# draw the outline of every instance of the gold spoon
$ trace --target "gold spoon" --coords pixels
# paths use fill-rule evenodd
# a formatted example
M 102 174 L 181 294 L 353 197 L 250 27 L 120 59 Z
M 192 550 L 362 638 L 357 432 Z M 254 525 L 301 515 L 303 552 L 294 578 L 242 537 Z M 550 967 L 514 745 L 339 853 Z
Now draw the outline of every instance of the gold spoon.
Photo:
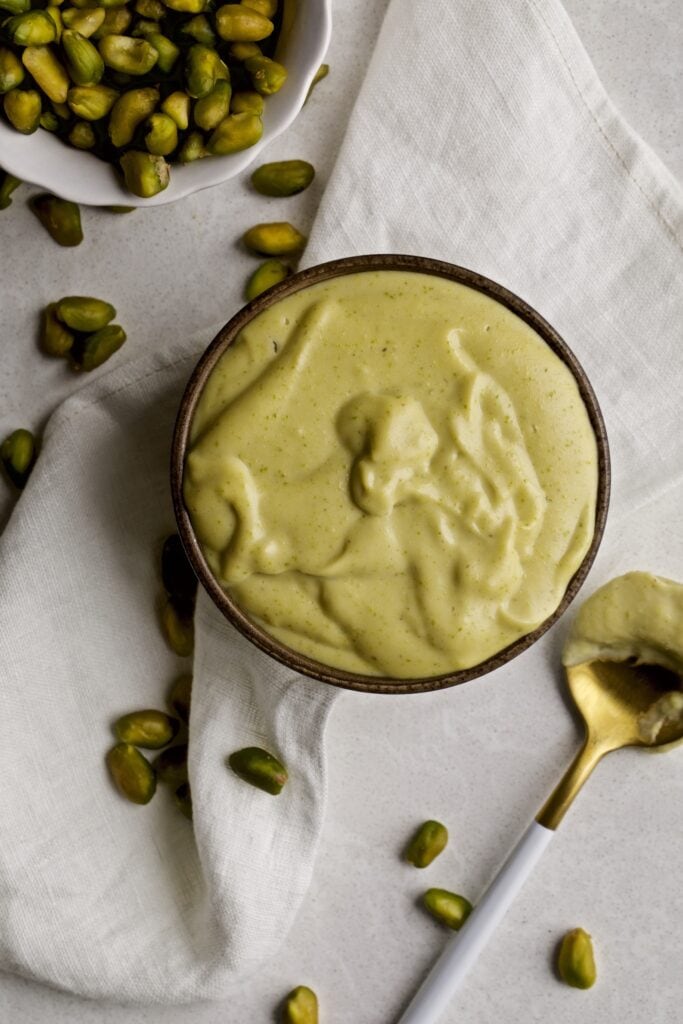
M 584 743 L 563 777 L 458 933 L 452 937 L 397 1024 L 433 1024 L 445 1009 L 465 976 L 499 923 L 553 835 L 575 797 L 601 758 L 611 751 L 630 746 L 661 748 L 683 740 L 683 714 L 650 732 L 643 728 L 643 717 L 665 694 L 680 693 L 683 682 L 678 675 L 661 667 L 623 662 L 592 661 L 565 669 L 570 692 L 585 724 Z

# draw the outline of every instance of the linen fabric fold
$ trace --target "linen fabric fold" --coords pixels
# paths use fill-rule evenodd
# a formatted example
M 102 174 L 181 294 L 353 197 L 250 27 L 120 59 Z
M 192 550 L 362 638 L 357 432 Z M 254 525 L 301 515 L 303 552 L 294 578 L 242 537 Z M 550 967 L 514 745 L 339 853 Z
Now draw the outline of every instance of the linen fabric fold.
M 294 675 L 256 650 L 226 624 L 204 596 L 198 600 L 189 773 L 195 802 L 194 832 L 163 797 L 138 810 L 115 798 L 103 767 L 110 720 L 135 707 L 159 705 L 159 679 L 172 679 L 177 667 L 153 625 L 158 582 L 153 548 L 173 528 L 167 477 L 170 436 L 177 403 L 196 356 L 214 333 L 209 329 L 191 342 L 113 372 L 78 392 L 52 417 L 37 467 L 0 541 L 0 773 L 0 966 L 83 994 L 132 1001 L 178 1001 L 222 996 L 280 944 L 307 889 L 323 818 L 325 721 L 336 692 Z M 404 252 L 450 260 L 494 278 L 527 300 L 559 330 L 585 366 L 605 413 L 614 469 L 613 506 L 594 581 L 611 575 L 636 537 L 647 538 L 652 570 L 683 577 L 683 539 L 674 531 L 683 496 L 683 462 L 678 417 L 683 371 L 679 350 L 683 305 L 683 208 L 679 186 L 648 148 L 629 130 L 609 102 L 560 4 L 554 0 L 392 1 L 306 252 L 307 263 L 364 252 Z M 247 745 L 266 746 L 285 760 L 292 778 L 277 800 L 251 789 L 224 767 L 230 750 Z M 545 637 L 533 656 L 543 659 Z

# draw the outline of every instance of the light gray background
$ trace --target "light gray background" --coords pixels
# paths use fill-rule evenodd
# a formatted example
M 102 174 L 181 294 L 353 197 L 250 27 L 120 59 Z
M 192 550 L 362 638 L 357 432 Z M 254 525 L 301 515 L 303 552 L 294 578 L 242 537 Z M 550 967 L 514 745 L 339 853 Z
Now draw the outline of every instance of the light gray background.
M 483 681 L 446 693 L 394 699 L 345 693 L 335 707 L 328 730 L 328 812 L 311 891 L 277 959 L 260 967 L 227 1002 L 183 1007 L 125 1007 L 85 1002 L 9 975 L 0 975 L 1 1024 L 152 1024 L 269 1022 L 281 997 L 295 984 L 308 983 L 320 994 L 322 1024 L 389 1024 L 442 944 L 444 935 L 414 904 L 427 885 L 444 885 L 476 898 L 571 756 L 579 733 L 564 704 L 557 678 L 555 715 L 545 724 L 534 717 L 535 696 L 548 690 L 548 678 L 527 678 L 522 688 L 490 687 Z M 290 200 L 267 200 L 248 191 L 248 175 L 170 206 L 119 216 L 84 209 L 85 242 L 76 250 L 61 250 L 49 240 L 25 205 L 26 189 L 16 193 L 13 207 L 0 215 L 0 344 L 0 437 L 21 424 L 40 430 L 51 410 L 81 383 L 59 362 L 42 358 L 35 347 L 36 311 L 58 295 L 86 291 L 114 301 L 131 338 L 116 360 L 134 359 L 148 340 L 228 319 L 241 302 L 243 283 L 255 263 L 235 242 L 245 228 L 260 220 L 288 218 L 305 230 L 311 224 L 386 7 L 386 0 L 336 0 L 330 77 L 321 84 L 293 127 L 270 147 L 266 158 L 306 157 L 319 171 L 312 189 Z M 680 971 L 683 906 L 679 888 L 680 836 L 675 829 L 654 847 L 648 836 L 648 819 L 679 819 L 683 792 L 680 751 L 672 762 L 626 752 L 603 764 L 444 1020 L 445 1024 L 544 1023 L 673 1024 L 681 1020 L 683 977 Z M 683 175 L 683 24 L 679 0 L 565 0 L 565 5 L 615 104 L 680 179 Z M 558 985 L 550 967 L 554 945 L 563 932 L 579 923 L 595 935 L 600 981 L 589 994 Z M 452 843 L 427 876 L 401 863 L 398 855 L 413 824 L 431 815 L 449 823 Z M 616 905 L 603 884 L 614 864 L 628 881 Z M 12 510 L 10 488 L 0 487 L 0 524 Z M 524 669 L 524 657 L 515 662 L 514 676 Z M 611 819 L 603 838 L 599 822 Z

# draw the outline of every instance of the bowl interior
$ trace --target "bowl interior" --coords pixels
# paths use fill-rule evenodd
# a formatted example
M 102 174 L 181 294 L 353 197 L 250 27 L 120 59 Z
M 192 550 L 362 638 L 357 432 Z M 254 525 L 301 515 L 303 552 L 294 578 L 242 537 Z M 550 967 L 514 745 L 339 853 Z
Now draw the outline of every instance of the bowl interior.
M 585 372 L 567 345 L 547 322 L 522 300 L 498 284 L 465 268 L 425 258 L 399 255 L 368 255 L 337 260 L 302 271 L 273 288 L 240 310 L 218 334 L 199 361 L 183 395 L 176 423 L 172 449 L 171 482 L 174 507 L 180 534 L 191 562 L 200 581 L 222 613 L 258 647 L 298 672 L 346 688 L 369 692 L 403 693 L 429 691 L 459 684 L 483 675 L 502 665 L 532 645 L 563 613 L 578 591 L 592 564 L 604 532 L 610 492 L 610 467 L 608 443 L 602 414 Z M 508 308 L 535 330 L 569 369 L 576 380 L 597 443 L 598 475 L 595 527 L 591 544 L 556 610 L 535 629 L 479 664 L 466 669 L 424 678 L 393 678 L 358 674 L 322 664 L 284 645 L 248 617 L 215 579 L 198 542 L 183 499 L 183 470 L 193 416 L 205 383 L 220 358 L 245 325 L 262 311 L 292 293 L 337 276 L 377 270 L 398 270 L 438 275 L 479 290 Z
M 104 206 L 108 205 L 153 206 L 169 203 L 207 187 L 218 184 L 242 172 L 272 140 L 288 127 L 303 106 L 312 80 L 325 55 L 331 35 L 331 0 L 286 0 L 286 13 L 277 53 L 288 68 L 288 78 L 281 90 L 266 100 L 263 136 L 255 146 L 241 152 L 225 156 L 215 156 L 186 165 L 172 164 L 170 185 L 164 191 L 149 199 L 134 196 L 122 185 L 112 166 L 92 154 L 74 149 L 43 129 L 23 136 L 0 118 L 0 148 L 2 168 L 20 179 L 39 186 L 63 198 L 86 205 Z

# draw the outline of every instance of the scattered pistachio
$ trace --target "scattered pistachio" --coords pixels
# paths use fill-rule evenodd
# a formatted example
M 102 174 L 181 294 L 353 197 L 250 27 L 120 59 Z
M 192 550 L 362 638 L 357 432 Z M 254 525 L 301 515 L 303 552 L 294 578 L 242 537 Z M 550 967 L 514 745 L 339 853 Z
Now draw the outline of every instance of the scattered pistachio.
M 565 934 L 560 944 L 557 959 L 557 968 L 560 978 L 567 984 L 575 988 L 584 989 L 590 988 L 596 981 L 596 970 L 591 936 L 582 928 L 576 928 Z
M 109 324 L 116 314 L 115 308 L 109 303 L 100 299 L 83 296 L 68 296 L 59 300 L 56 306 L 56 316 L 65 324 L 73 330 L 86 333 L 91 333 L 99 330 Z
M 273 258 L 261 264 L 252 274 L 247 283 L 245 291 L 245 297 L 247 301 L 251 301 L 274 285 L 287 278 L 292 271 L 279 260 Z
M 187 781 L 188 775 L 187 759 L 188 755 L 188 744 L 179 744 L 175 746 L 168 747 L 155 758 L 154 765 L 158 778 L 161 782 L 175 786 Z
M 177 734 L 179 727 L 178 721 L 165 713 L 154 709 L 148 709 L 129 713 L 121 717 L 115 722 L 113 727 L 116 738 L 121 742 L 149 749 L 159 749 L 170 744 Z
M 312 183 L 315 173 L 314 167 L 308 162 L 301 160 L 289 160 L 263 164 L 252 173 L 251 182 L 255 190 L 261 194 L 273 197 L 287 197 L 300 193 Z
M 457 930 L 462 926 L 473 909 L 471 903 L 464 897 L 446 890 L 437 888 L 430 888 L 423 896 L 424 905 L 431 915 L 451 929 Z
M 113 781 L 121 794 L 132 802 L 139 804 L 147 804 L 152 798 L 156 789 L 156 773 L 144 756 L 132 745 L 121 742 L 112 747 L 106 757 L 106 762 Z
M 192 675 L 187 672 L 176 679 L 171 688 L 168 699 L 170 707 L 174 712 L 183 722 L 188 723 L 190 714 L 192 683 Z
M 109 324 L 95 332 L 80 338 L 76 341 L 69 354 L 70 363 L 74 370 L 89 372 L 99 367 L 113 355 L 126 342 L 126 334 L 122 327 L 116 324 Z
M 56 316 L 56 303 L 50 303 L 43 312 L 40 339 L 40 348 L 47 355 L 58 357 L 64 357 L 69 353 L 74 343 L 74 336 Z
M 288 772 L 282 763 L 270 753 L 261 748 L 255 747 L 248 747 L 235 752 L 228 759 L 229 766 L 240 778 L 254 786 L 274 795 L 279 794 L 288 779 Z
M 318 1024 L 318 1001 L 315 992 L 306 986 L 298 986 L 285 998 L 282 1017 L 283 1024 Z
M 164 603 L 161 614 L 161 622 L 163 631 L 170 648 L 179 656 L 186 657 L 191 655 L 194 647 L 194 631 L 192 619 L 180 615 L 170 598 Z
M 306 243 L 306 237 L 288 222 L 275 222 L 258 224 L 248 230 L 243 236 L 243 241 L 248 248 L 260 254 L 275 256 L 292 254 L 301 252 Z
M 79 245 L 83 240 L 79 206 L 72 202 L 61 199 L 48 193 L 42 193 L 32 197 L 29 201 L 30 208 L 45 229 L 57 244 L 66 247 L 73 247 Z
M 313 78 L 307 94 L 305 102 L 307 102 L 310 97 L 312 92 L 316 85 L 328 75 L 330 69 L 328 64 L 324 63 L 320 65 Z
M 20 179 L 6 172 L 0 171 L 1 178 L 0 181 L 0 210 L 5 210 L 12 204 L 12 193 L 23 183 Z
M 417 868 L 425 868 L 444 850 L 448 841 L 448 832 L 445 826 L 438 821 L 428 820 L 423 823 L 416 832 L 407 848 L 405 858 Z
M 191 821 L 193 816 L 192 800 L 189 782 L 185 781 L 179 785 L 174 792 L 174 798 L 176 805 L 186 818 Z
M 19 489 L 23 489 L 34 465 L 37 455 L 35 438 L 30 431 L 20 428 L 12 432 L 0 445 L 0 461 L 10 481 Z

